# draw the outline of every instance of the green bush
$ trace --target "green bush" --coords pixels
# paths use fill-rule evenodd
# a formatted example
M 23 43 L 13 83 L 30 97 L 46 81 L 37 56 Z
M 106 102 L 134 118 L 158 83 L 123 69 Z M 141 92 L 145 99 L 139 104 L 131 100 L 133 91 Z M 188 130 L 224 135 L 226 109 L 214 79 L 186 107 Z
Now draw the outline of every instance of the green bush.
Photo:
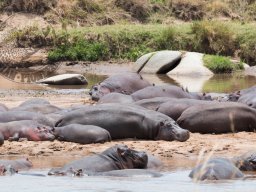
M 194 22 L 192 25 L 191 30 L 192 28 L 192 32 L 195 36 L 194 38 L 195 48 L 200 52 L 202 52 L 210 54 L 233 55 L 237 47 L 235 34 L 232 30 L 229 25 L 222 22 L 212 21 L 203 21 L 199 22 Z
M 241 62 L 237 64 L 232 63 L 230 59 L 227 57 L 220 56 L 214 55 L 206 55 L 203 57 L 204 63 L 204 65 L 208 68 L 215 73 L 231 73 L 232 71 L 239 70 L 243 69 L 243 64 Z

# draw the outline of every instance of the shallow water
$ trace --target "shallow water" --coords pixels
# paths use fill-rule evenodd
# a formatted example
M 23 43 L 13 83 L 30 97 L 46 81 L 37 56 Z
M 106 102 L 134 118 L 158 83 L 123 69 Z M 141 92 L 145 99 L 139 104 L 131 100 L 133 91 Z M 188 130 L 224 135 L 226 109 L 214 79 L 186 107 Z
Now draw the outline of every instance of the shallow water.
M 174 171 L 164 172 L 163 176 L 158 178 L 138 177 L 129 178 L 107 177 L 88 177 L 86 176 L 81 178 L 67 177 L 60 177 L 50 176 L 42 177 L 38 176 L 20 175 L 19 174 L 12 176 L 1 177 L 0 180 L 1 191 L 6 192 L 11 192 L 15 191 L 24 192 L 30 191 L 37 192 L 54 192 L 58 191 L 65 192 L 89 191 L 96 192 L 155 192 L 159 191 L 163 192 L 170 191 L 174 191 L 185 192 L 189 191 L 196 192 L 214 192 L 218 191 L 233 192 L 254 192 L 256 187 L 256 180 L 238 180 L 215 182 L 207 182 L 197 183 L 192 181 L 188 176 L 190 170 L 178 170 Z M 33 170 L 25 173 L 34 173 L 47 174 L 47 170 Z

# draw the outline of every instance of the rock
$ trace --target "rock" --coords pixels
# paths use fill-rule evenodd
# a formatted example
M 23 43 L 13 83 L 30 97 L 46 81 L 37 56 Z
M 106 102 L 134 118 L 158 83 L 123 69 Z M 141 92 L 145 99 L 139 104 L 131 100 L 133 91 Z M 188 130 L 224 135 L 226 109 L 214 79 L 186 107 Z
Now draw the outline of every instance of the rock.
M 134 65 L 134 68 L 136 72 L 140 72 L 141 71 L 145 73 L 149 73 L 164 74 L 168 72 L 178 65 L 179 61 L 180 63 L 182 53 L 178 51 L 173 51 L 163 50 L 165 51 L 161 51 L 149 53 L 145 55 L 144 55 L 137 60 Z
M 86 79 L 83 75 L 79 74 L 61 74 L 63 75 L 58 75 L 44 79 L 38 81 L 37 83 L 40 83 L 54 85 L 84 85 L 88 84 L 87 80 Z
M 252 76 L 256 76 L 256 66 L 252 66 L 252 67 L 245 68 L 244 74 L 247 75 Z
M 187 52 L 182 59 L 178 66 L 168 73 L 168 75 L 172 76 L 175 75 L 181 75 L 194 76 L 198 77 L 199 76 L 211 76 L 214 74 L 208 68 L 204 66 L 203 59 L 203 55 L 202 53 L 192 52 Z

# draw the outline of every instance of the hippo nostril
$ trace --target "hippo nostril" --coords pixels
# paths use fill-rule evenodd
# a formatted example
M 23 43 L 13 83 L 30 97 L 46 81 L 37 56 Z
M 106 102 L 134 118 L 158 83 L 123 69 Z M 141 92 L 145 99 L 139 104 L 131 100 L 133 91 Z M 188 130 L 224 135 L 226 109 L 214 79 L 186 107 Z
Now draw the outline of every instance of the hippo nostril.
M 89 95 L 92 96 L 92 92 L 90 90 Z

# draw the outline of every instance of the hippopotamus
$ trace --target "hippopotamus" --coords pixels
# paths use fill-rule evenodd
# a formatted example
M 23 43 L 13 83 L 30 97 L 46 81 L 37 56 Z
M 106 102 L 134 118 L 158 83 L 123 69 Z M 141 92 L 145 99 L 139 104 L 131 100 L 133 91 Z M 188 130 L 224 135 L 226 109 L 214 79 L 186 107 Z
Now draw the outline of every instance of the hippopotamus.
M 97 105 L 86 108 L 76 110 L 65 115 L 58 121 L 55 126 L 59 127 L 71 124 L 95 125 L 107 130 L 110 134 L 112 139 L 134 138 L 152 140 L 160 140 L 173 141 L 171 140 L 186 141 L 189 137 L 189 132 L 179 127 L 174 120 L 167 116 L 158 112 L 146 109 L 139 106 L 131 105 L 125 105 L 114 103 L 109 104 L 105 104 Z
M 33 165 L 31 161 L 27 158 L 20 158 L 22 159 L 12 160 L 0 160 L 0 165 L 7 167 L 8 166 L 13 166 L 11 167 L 17 171 L 22 170 L 26 170 L 30 169 Z
M 105 172 L 99 172 L 90 174 L 87 176 L 99 176 L 116 177 L 137 177 L 135 178 L 142 177 L 160 177 L 164 175 L 160 173 L 152 170 L 144 169 L 122 169 L 120 170 L 116 170 Z
M 133 103 L 134 104 L 145 108 L 148 109 L 156 111 L 159 107 L 161 104 L 174 99 L 175 98 L 165 97 L 156 97 L 152 98 L 139 100 Z
M 233 158 L 232 161 L 235 165 L 237 167 L 242 171 L 256 171 L 256 152 L 254 151 L 252 152 L 250 152 L 243 154 L 240 156 Z
M 184 98 L 182 99 L 172 99 L 164 103 L 160 104 L 156 110 L 157 111 L 166 115 L 170 117 L 176 121 L 185 110 L 192 106 L 212 105 L 213 105 L 218 102 L 202 100 L 190 99 Z
M 253 92 L 252 90 L 251 92 L 244 94 L 240 96 L 237 102 L 246 104 L 247 105 L 250 107 L 254 108 L 255 110 L 256 108 L 256 91 Z
M 1 133 L 0 136 L 0 146 L 4 144 L 4 137 Z
M 111 76 L 100 83 L 92 87 L 89 93 L 91 96 L 92 100 L 98 101 L 101 97 L 109 93 L 114 92 L 121 93 L 129 95 L 133 93 L 138 90 L 142 89 L 148 86 L 150 86 L 150 83 L 142 78 L 142 76 L 136 73 L 126 73 L 124 74 L 120 74 Z
M 13 108 L 10 110 L 8 111 L 26 111 L 39 113 L 44 114 L 54 113 L 59 111 L 62 109 L 60 108 L 50 104 L 31 104 L 29 105 L 25 105 Z
M 109 141 L 111 141 L 111 137 L 108 131 L 97 126 L 91 125 L 69 124 L 71 125 L 69 125 L 62 127 L 55 127 L 54 130 L 54 134 L 57 139 L 62 141 L 66 141 L 78 143 L 82 144 L 99 143 L 103 143 Z
M 229 94 L 225 93 L 216 93 L 213 92 L 209 93 L 203 93 L 205 94 L 204 97 L 208 98 L 206 97 L 211 98 L 207 100 L 212 100 L 221 102 L 225 102 L 230 101 Z
M 106 95 L 105 95 L 98 100 L 98 104 L 105 103 L 130 103 L 134 102 L 133 98 L 129 95 L 124 95 L 126 94 L 111 92 L 113 93 L 110 93 Z
M 129 148 L 125 145 L 116 145 L 111 147 L 99 154 L 97 154 L 73 161 L 67 164 L 60 168 L 54 168 L 49 171 L 47 175 L 66 175 L 71 173 L 72 171 L 74 175 L 79 175 L 92 173 L 99 172 L 105 172 L 114 170 L 127 169 L 143 169 L 147 167 L 148 158 L 146 153 L 142 151 L 137 151 Z
M 28 105 L 39 104 L 37 105 L 42 104 L 40 105 L 46 104 L 50 104 L 50 102 L 44 99 L 40 98 L 32 98 L 34 99 L 30 99 L 20 104 L 19 107 L 25 106 Z
M 0 112 L 4 112 L 9 110 L 8 107 L 3 104 L 0 103 Z
M 202 99 L 202 97 L 198 94 L 190 93 L 177 86 L 173 85 L 164 85 L 162 86 L 149 86 L 135 92 L 131 94 L 132 98 L 136 101 L 144 99 L 147 99 L 157 97 L 162 97 L 179 98 L 185 98 L 198 99 Z
M 189 177 L 196 181 L 211 180 L 228 180 L 233 179 L 242 178 L 245 176 L 244 175 L 230 160 L 223 158 L 216 158 L 208 160 L 208 161 L 197 166 L 190 172 Z
M 234 92 L 230 94 L 229 94 L 228 98 L 229 96 L 229 101 L 238 101 L 239 98 L 244 95 L 249 93 L 256 92 L 256 85 L 245 89 Z
M 53 127 L 55 122 L 54 123 L 49 119 L 42 114 L 38 113 L 30 112 L 10 111 L 6 111 L 8 112 L 0 112 L 0 123 L 4 123 L 13 121 L 28 120 L 33 120 L 38 122 L 38 123 Z
M 6 140 L 15 141 L 13 140 L 18 141 L 20 137 L 21 138 L 26 138 L 31 141 L 47 141 L 45 140 L 51 141 L 55 139 L 54 134 L 53 136 L 52 130 L 53 128 L 40 124 L 38 122 L 30 120 L 22 120 L 20 121 L 14 121 L 6 123 L 0 123 L 0 133 L 4 138 Z
M 188 130 L 192 132 L 207 133 L 214 133 L 218 134 L 223 133 L 245 131 L 254 131 L 256 128 L 256 110 L 247 106 L 243 104 L 231 102 L 223 102 L 219 103 L 215 103 L 214 105 L 207 105 L 193 106 L 184 111 L 178 119 L 177 122 L 181 127 Z

